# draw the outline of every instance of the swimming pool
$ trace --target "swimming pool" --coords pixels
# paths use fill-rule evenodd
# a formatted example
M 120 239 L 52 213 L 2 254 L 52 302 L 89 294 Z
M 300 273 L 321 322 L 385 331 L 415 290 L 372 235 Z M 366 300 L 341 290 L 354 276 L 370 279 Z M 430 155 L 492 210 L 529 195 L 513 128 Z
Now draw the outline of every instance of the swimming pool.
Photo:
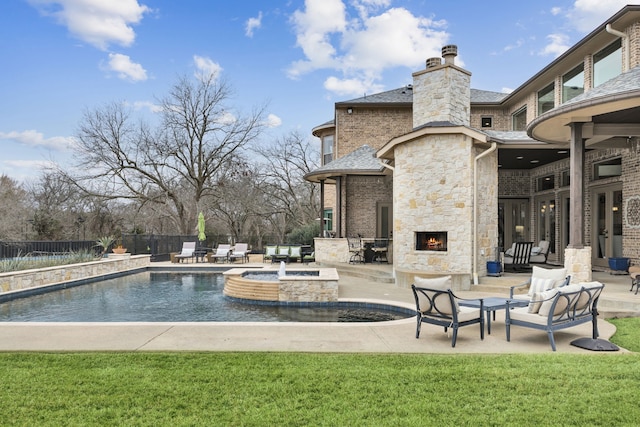
M 186 273 L 146 271 L 129 275 L 7 301 L 0 304 L 0 321 L 5 322 L 207 322 L 211 321 L 306 322 L 365 322 L 396 320 L 415 316 L 415 311 L 386 305 L 342 302 L 323 304 L 301 303 L 283 305 L 262 303 L 258 304 L 226 297 L 222 293 L 225 281 L 220 273 Z

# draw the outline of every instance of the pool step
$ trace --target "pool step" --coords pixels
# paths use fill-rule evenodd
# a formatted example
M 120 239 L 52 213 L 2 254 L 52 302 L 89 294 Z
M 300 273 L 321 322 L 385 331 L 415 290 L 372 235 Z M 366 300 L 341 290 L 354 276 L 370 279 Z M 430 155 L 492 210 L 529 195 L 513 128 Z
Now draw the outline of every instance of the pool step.
M 341 278 L 346 277 L 352 277 L 363 278 L 374 282 L 394 284 L 396 279 L 393 277 L 392 266 L 383 264 L 359 264 L 337 263 L 322 262 L 314 264 L 319 267 L 335 268 Z

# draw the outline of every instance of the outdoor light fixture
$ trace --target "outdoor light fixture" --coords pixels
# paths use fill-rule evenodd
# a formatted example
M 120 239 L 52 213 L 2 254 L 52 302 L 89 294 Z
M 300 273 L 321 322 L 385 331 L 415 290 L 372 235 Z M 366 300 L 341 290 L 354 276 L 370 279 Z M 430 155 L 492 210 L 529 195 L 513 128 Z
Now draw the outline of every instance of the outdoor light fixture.
M 348 107 L 347 109 L 347 113 L 350 114 L 354 113 L 353 112 L 353 108 L 352 107 Z

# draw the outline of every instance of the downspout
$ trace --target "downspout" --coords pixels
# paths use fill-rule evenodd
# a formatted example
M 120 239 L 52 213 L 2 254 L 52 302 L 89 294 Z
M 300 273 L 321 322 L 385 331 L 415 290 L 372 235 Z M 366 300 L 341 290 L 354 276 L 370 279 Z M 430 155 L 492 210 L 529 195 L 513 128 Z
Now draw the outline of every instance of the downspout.
M 473 198 L 474 203 L 473 214 L 473 252 L 472 256 L 473 270 L 473 281 L 474 285 L 478 285 L 477 258 L 477 234 L 478 212 L 478 199 L 477 195 L 478 191 L 477 185 L 478 167 L 478 161 L 485 156 L 493 152 L 497 149 L 497 142 L 492 142 L 490 148 L 475 157 L 474 162 L 474 175 Z
M 629 41 L 629 37 L 626 33 L 616 30 L 612 28 L 611 24 L 606 24 L 606 31 L 611 34 L 620 37 L 623 41 L 624 49 L 626 56 L 624 63 L 624 68 L 626 68 L 621 71 L 625 72 L 630 69 L 630 56 Z

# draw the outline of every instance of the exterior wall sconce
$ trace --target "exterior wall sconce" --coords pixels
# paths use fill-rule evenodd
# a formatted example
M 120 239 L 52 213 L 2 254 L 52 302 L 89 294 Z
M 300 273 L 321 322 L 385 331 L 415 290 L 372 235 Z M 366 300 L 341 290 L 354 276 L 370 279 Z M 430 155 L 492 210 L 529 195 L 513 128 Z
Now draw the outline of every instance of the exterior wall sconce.
M 347 113 L 350 114 L 354 113 L 353 112 L 353 108 L 352 107 L 348 107 L 347 109 Z

